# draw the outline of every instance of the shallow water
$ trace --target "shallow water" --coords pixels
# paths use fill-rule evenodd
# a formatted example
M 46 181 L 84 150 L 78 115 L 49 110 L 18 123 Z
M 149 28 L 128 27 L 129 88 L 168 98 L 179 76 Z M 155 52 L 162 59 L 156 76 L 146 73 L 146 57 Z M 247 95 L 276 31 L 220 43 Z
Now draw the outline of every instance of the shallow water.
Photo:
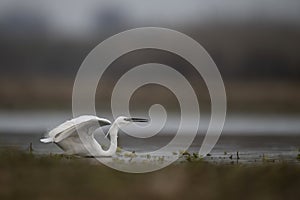
M 237 135 L 230 136 L 221 136 L 218 142 L 212 151 L 210 156 L 206 156 L 204 159 L 211 162 L 222 163 L 250 163 L 273 162 L 283 162 L 281 161 L 298 163 L 297 156 L 299 154 L 300 142 L 300 136 L 235 136 Z M 27 151 L 29 151 L 29 146 L 32 142 L 33 152 L 39 154 L 49 154 L 64 153 L 59 147 L 54 144 L 45 144 L 38 142 L 42 134 L 8 134 L 2 133 L 0 136 L 0 148 L 12 147 Z M 169 142 L 172 138 L 170 135 L 154 137 L 150 142 L 144 139 L 138 139 L 129 137 L 122 134 L 119 137 L 119 146 L 125 150 L 130 152 L 134 152 L 138 153 L 142 152 L 155 151 Z M 163 157 L 165 160 L 172 159 L 175 157 L 180 157 L 182 150 L 179 146 L 178 149 L 173 149 L 172 152 L 168 152 L 158 155 L 151 154 L 151 159 L 159 159 Z M 198 152 L 201 146 L 203 137 L 196 137 L 188 151 L 191 155 Z M 131 156 L 121 153 L 113 157 L 123 160 L 143 161 L 143 158 L 135 157 L 131 158 Z M 239 152 L 239 159 L 237 159 L 237 152 Z M 111 157 L 108 161 L 113 161 Z M 150 160 L 145 158 L 144 158 L 144 160 Z
M 300 116 L 294 115 L 249 115 L 233 114 L 227 116 L 226 123 L 222 134 L 218 142 L 210 154 L 212 155 L 204 158 L 210 162 L 225 163 L 249 163 L 272 162 L 298 162 L 297 157 L 300 146 Z M 59 153 L 63 153 L 61 149 L 54 144 L 43 144 L 38 141 L 44 135 L 47 130 L 50 130 L 60 123 L 65 121 L 71 117 L 71 113 L 59 112 L 16 112 L 16 113 L 0 111 L 0 148 L 13 147 L 28 151 L 31 142 L 35 153 L 40 154 Z M 127 151 L 144 152 L 148 152 L 157 150 L 166 145 L 174 136 L 176 132 L 176 117 L 170 116 L 170 121 L 165 128 L 160 131 L 160 133 L 150 138 L 135 138 L 122 133 L 119 135 L 119 146 Z M 188 151 L 197 153 L 202 145 L 203 136 L 207 127 L 209 116 L 203 114 L 200 124 L 198 134 Z M 166 152 L 161 155 L 157 155 L 157 157 L 166 157 L 163 159 L 168 159 L 168 157 L 179 157 L 182 150 L 181 144 L 178 144 L 178 148 L 172 149 L 172 152 Z M 126 160 L 126 156 L 120 154 L 115 157 Z M 129 160 L 141 159 L 136 157 Z M 239 159 L 237 159 L 237 152 L 239 152 Z M 186 130 L 187 135 L 191 130 Z M 101 141 L 101 135 L 97 137 Z M 107 131 L 106 127 L 103 132 Z

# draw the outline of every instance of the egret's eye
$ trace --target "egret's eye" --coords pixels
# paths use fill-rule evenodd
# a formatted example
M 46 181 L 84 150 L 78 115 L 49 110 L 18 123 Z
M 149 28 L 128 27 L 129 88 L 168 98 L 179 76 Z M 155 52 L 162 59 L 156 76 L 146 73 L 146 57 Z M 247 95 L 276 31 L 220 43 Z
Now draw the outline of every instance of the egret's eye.
M 124 118 L 125 121 L 131 121 L 131 119 L 129 118 Z

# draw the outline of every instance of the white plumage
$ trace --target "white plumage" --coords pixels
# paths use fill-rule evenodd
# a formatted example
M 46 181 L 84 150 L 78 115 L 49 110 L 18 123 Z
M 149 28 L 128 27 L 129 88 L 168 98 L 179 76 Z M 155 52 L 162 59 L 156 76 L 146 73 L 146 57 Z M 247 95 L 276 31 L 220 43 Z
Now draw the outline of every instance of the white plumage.
M 44 138 L 40 139 L 41 142 L 46 143 L 50 143 L 52 142 L 56 144 L 68 154 L 74 154 L 83 156 L 87 156 L 91 155 L 91 151 L 93 156 L 111 156 L 115 154 L 117 147 L 117 136 L 120 126 L 126 125 L 132 122 L 146 122 L 149 120 L 138 118 L 118 117 L 111 126 L 108 132 L 110 135 L 111 143 L 109 148 L 107 151 L 103 150 L 100 144 L 94 139 L 95 128 L 98 128 L 100 124 L 100 126 L 110 125 L 111 123 L 109 120 L 95 116 L 89 115 L 84 115 L 65 122 L 55 128 L 48 133 Z
M 112 123 L 109 120 L 95 116 L 89 115 L 84 115 L 67 121 L 61 124 L 55 128 L 51 130 L 45 138 L 40 139 L 40 141 L 44 143 L 55 142 L 57 143 L 70 136 L 75 133 L 76 127 L 81 128 L 85 126 L 90 127 L 98 125 L 95 123 L 99 122 L 100 126 L 109 125 Z

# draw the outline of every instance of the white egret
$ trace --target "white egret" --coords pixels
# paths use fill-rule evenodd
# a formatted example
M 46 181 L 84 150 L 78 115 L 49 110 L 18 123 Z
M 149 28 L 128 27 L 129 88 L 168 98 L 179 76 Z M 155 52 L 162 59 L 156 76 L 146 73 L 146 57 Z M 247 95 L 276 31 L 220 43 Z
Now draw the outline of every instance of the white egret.
M 84 115 L 65 122 L 55 128 L 49 132 L 46 137 L 39 140 L 44 143 L 49 143 L 53 142 L 66 152 L 68 154 L 73 155 L 77 155 L 86 156 L 90 155 L 88 149 L 93 152 L 94 156 L 110 156 L 114 155 L 117 149 L 117 141 L 119 128 L 128 124 L 132 122 L 147 122 L 148 119 L 123 117 L 123 116 L 118 117 L 111 126 L 106 136 L 109 134 L 110 136 L 110 146 L 108 150 L 104 150 L 94 137 L 95 129 L 99 127 L 99 123 L 101 127 L 102 126 L 110 125 L 111 123 L 109 120 L 95 116 L 88 115 Z

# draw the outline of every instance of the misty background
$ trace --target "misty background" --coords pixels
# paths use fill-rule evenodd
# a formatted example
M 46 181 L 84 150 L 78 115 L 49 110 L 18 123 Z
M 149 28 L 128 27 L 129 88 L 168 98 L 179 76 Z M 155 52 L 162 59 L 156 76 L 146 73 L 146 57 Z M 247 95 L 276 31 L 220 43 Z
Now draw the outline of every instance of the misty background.
M 23 1 L 11 0 L 0 0 L 0 104 L 2 127 L 19 127 L 14 123 L 15 113 L 22 113 L 17 116 L 21 125 L 18 130 L 27 125 L 26 116 L 31 116 L 36 123 L 45 116 L 46 122 L 35 124 L 35 128 L 49 126 L 65 120 L 65 115 L 54 115 L 53 111 L 66 112 L 71 117 L 72 89 L 77 71 L 86 56 L 94 47 L 107 38 L 122 31 L 138 27 L 155 26 L 177 30 L 195 39 L 207 50 L 215 62 L 223 78 L 227 94 L 228 106 L 228 117 L 232 113 L 239 113 L 231 121 L 239 126 L 241 131 L 246 128 L 240 120 L 243 113 L 250 129 L 260 123 L 261 129 L 271 120 L 270 128 L 282 132 L 289 126 L 294 132 L 298 132 L 300 104 L 299 84 L 300 72 L 299 40 L 300 32 L 300 2 L 295 0 L 279 1 L 281 0 L 243 1 L 229 0 L 225 1 L 219 0 L 206 1 L 198 0 L 182 1 L 178 0 L 152 1 L 126 0 L 122 1 L 70 0 L 53 1 L 47 0 L 42 1 L 28 0 Z M 122 56 L 114 62 L 101 78 L 97 92 L 96 105 L 100 116 L 110 112 L 110 98 L 113 88 L 120 76 L 133 67 L 150 62 L 166 64 L 178 70 L 189 80 L 197 95 L 201 110 L 208 114 L 210 110 L 210 98 L 205 84 L 199 75 L 187 61 L 171 53 L 159 50 L 148 49 L 135 51 Z M 150 106 L 156 103 L 164 105 L 167 110 L 173 112 L 179 111 L 179 105 L 173 93 L 166 88 L 156 85 L 147 85 L 137 90 L 132 98 L 130 107 L 134 111 L 147 113 Z M 263 117 L 266 115 L 275 115 L 275 118 Z M 34 114 L 28 115 L 28 111 Z

